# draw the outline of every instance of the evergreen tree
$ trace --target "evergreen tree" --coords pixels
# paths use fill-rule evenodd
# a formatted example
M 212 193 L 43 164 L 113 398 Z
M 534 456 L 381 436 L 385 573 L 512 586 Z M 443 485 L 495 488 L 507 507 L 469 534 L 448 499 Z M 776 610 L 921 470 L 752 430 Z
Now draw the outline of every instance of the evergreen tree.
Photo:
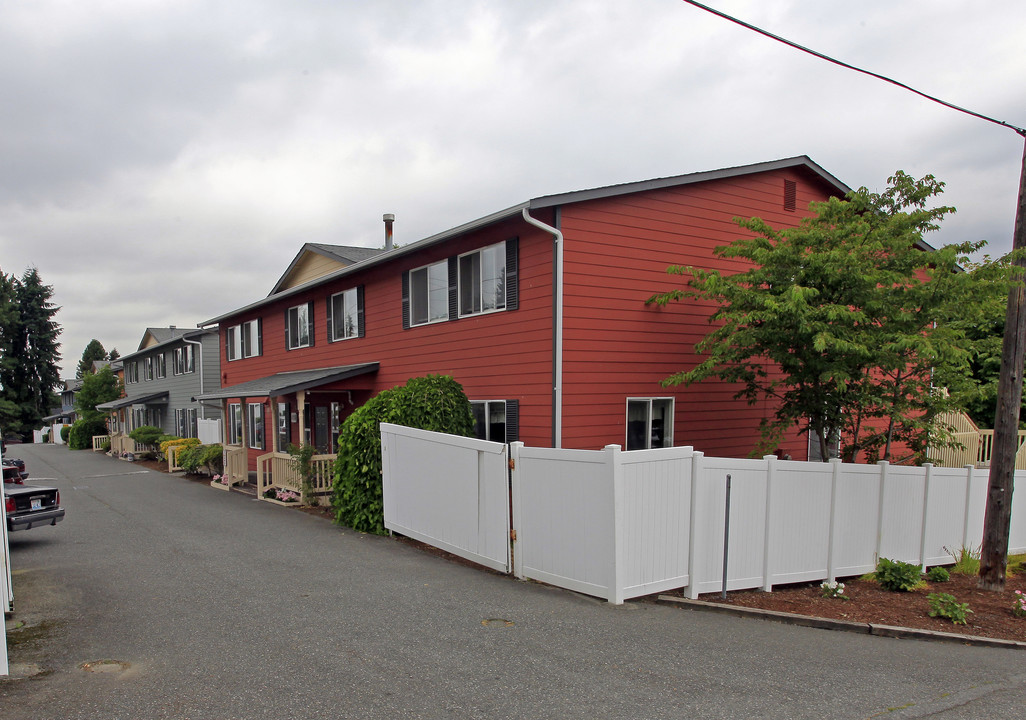
M 108 359 L 111 363 L 120 358 L 120 352 L 114 347 L 110 352 L 108 356 Z
M 92 339 L 85 348 L 81 359 L 77 366 L 76 375 L 77 378 L 83 378 L 85 375 L 93 372 L 93 361 L 108 360 L 108 355 L 102 344 L 97 339 Z
M 15 332 L 19 318 L 16 293 L 16 278 L 0 271 L 0 431 L 16 431 L 20 420 L 19 406 L 11 396 L 11 390 L 14 386 L 14 374 L 17 362 L 13 353 Z

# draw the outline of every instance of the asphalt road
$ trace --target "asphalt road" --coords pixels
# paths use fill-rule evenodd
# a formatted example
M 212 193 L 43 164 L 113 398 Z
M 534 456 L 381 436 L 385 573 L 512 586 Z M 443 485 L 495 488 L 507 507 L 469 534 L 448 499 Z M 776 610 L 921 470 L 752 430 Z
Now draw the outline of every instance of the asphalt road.
M 37 675 L 0 680 L 0 718 L 120 719 L 339 718 L 908 718 L 1022 718 L 1026 712 L 1026 652 L 831 632 L 707 614 L 639 601 L 617 607 L 564 591 L 452 563 L 392 539 L 362 535 L 316 517 L 98 455 L 54 446 L 10 446 L 9 453 L 24 457 L 34 480 L 58 485 L 68 516 L 60 525 L 11 534 L 16 622 L 24 625 L 8 634 L 14 672 Z

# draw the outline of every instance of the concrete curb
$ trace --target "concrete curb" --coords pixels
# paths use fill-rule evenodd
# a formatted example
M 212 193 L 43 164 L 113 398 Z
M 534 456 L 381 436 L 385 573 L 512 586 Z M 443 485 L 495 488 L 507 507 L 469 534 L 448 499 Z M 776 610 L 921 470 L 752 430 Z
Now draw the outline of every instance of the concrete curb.
M 990 638 L 952 633 L 831 619 L 744 607 L 726 605 L 666 595 L 658 595 L 658 602 L 691 610 L 697 610 L 784 623 L 793 625 L 895 638 L 925 640 L 943 642 L 956 642 L 961 644 L 984 647 L 996 647 L 1014 649 L 1026 649 L 1026 642 Z

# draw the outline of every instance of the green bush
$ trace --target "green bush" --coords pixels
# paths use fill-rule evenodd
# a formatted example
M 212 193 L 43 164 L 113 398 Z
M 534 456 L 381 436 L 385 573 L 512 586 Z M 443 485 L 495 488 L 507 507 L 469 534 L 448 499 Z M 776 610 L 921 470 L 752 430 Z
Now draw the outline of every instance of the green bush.
M 153 426 L 141 426 L 134 429 L 129 433 L 129 437 L 138 443 L 146 445 L 154 445 L 158 443 L 159 439 L 164 433 L 161 428 Z
M 921 570 L 919 566 L 911 563 L 890 560 L 886 558 L 880 558 L 876 567 L 875 576 L 878 583 L 886 590 L 906 592 L 914 590 L 922 585 Z
M 471 406 L 461 386 L 451 376 L 429 376 L 410 379 L 406 384 L 382 392 L 354 411 L 342 425 L 338 441 L 338 456 L 335 463 L 332 502 L 336 522 L 359 531 L 384 534 L 380 423 L 385 422 L 433 431 L 472 437 L 474 428 Z
M 979 574 L 980 560 L 980 548 L 968 547 L 964 545 L 955 550 L 951 550 L 945 546 L 944 550 L 950 554 L 955 562 L 951 570 L 952 573 L 972 576 Z
M 67 442 L 70 449 L 74 450 L 91 449 L 93 436 L 107 434 L 107 429 L 104 421 L 100 419 L 92 420 L 80 419 L 71 426 L 68 435 Z
M 950 619 L 953 624 L 966 624 L 967 620 L 967 616 L 973 612 L 969 607 L 969 603 L 958 603 L 956 599 L 953 595 L 946 593 L 931 593 L 927 597 L 930 606 L 929 617 L 940 617 Z
M 60 436 L 62 440 L 65 444 L 69 444 L 70 433 L 72 426 L 70 425 L 62 425 L 60 432 Z
M 188 447 L 178 453 L 178 463 L 187 473 L 194 474 L 204 467 L 210 469 L 213 474 L 221 474 L 223 470 L 223 449 L 220 444 L 208 445 L 197 444 Z
M 946 582 L 950 581 L 950 573 L 943 567 L 939 566 L 935 566 L 928 571 L 926 575 L 928 581 L 935 583 Z

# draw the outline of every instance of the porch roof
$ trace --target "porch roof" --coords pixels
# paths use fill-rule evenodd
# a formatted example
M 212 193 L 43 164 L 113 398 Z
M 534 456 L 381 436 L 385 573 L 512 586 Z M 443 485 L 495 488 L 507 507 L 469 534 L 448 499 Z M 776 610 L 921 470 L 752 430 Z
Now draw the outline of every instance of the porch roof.
M 167 401 L 169 394 L 168 390 L 141 396 L 129 397 L 121 398 L 113 401 L 97 404 L 96 407 L 99 410 L 114 410 L 133 405 L 140 404 L 152 404 L 158 401 Z
M 378 362 L 365 363 L 316 369 L 282 372 L 262 378 L 222 388 L 218 390 L 197 396 L 196 400 L 220 400 L 232 398 L 261 397 L 273 397 L 286 395 L 365 374 L 376 372 L 380 366 Z

